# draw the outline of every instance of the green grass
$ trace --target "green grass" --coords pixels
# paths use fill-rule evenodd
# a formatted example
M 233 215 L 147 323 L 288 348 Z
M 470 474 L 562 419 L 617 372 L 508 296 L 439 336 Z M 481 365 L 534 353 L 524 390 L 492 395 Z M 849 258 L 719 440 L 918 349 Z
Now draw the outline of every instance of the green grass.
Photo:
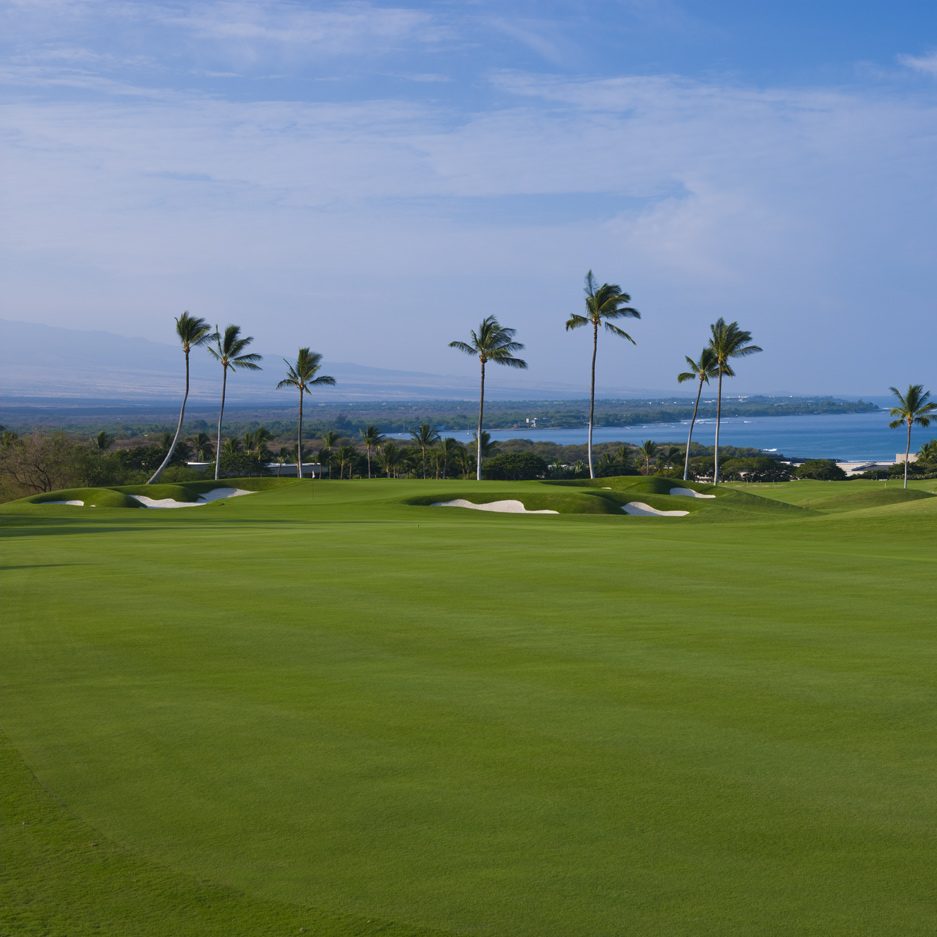
M 9 742 L 0 745 L 0 935 L 318 934 L 324 937 L 448 935 L 930 935 L 937 930 L 931 871 L 937 816 L 932 558 L 937 498 L 869 499 L 857 483 L 721 487 L 713 501 L 673 497 L 668 480 L 628 478 L 594 484 L 269 481 L 257 495 L 170 512 L 18 503 L 0 506 L 2 596 L 0 722 Z M 516 516 L 427 507 L 455 496 L 485 501 L 519 497 L 529 509 L 554 506 L 561 515 Z M 627 499 L 693 511 L 687 518 L 631 518 L 619 512 Z

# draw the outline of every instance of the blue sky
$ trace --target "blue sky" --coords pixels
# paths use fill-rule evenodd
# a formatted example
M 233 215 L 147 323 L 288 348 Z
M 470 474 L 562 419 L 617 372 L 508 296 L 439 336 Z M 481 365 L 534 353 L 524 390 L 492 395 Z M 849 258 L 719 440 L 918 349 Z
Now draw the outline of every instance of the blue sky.
M 569 312 L 580 311 L 585 270 L 625 287 L 644 316 L 631 330 L 639 345 L 607 340 L 600 351 L 600 383 L 610 387 L 667 388 L 717 316 L 739 320 L 766 352 L 739 366 L 739 391 L 883 393 L 889 384 L 937 383 L 934 325 L 937 254 L 937 4 L 926 2 L 715 2 L 663 0 L 564 2 L 362 3 L 0 0 L 1 317 L 173 341 L 173 317 L 185 309 L 214 321 L 239 323 L 263 348 L 285 352 L 308 344 L 329 359 L 405 369 L 473 374 L 473 363 L 445 347 L 490 313 L 516 329 L 537 384 L 587 380 L 588 338 L 562 329 Z

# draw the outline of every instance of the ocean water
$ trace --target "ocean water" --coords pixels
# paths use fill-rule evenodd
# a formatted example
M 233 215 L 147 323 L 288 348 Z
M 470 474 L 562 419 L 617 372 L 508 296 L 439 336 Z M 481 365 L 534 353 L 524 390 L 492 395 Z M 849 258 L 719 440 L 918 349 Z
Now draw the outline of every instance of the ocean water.
M 872 413 L 732 418 L 723 418 L 720 438 L 721 444 L 756 448 L 796 458 L 830 458 L 839 461 L 868 460 L 893 461 L 897 453 L 904 453 L 906 437 L 904 428 L 890 429 L 888 411 L 884 410 Z M 593 436 L 594 442 L 626 442 L 639 444 L 648 438 L 660 443 L 686 443 L 689 420 L 673 423 L 656 423 L 622 427 L 596 427 Z M 493 440 L 527 439 L 565 444 L 586 443 L 586 428 L 584 424 L 581 428 L 489 430 Z M 694 432 L 694 440 L 706 445 L 714 442 L 715 419 L 698 419 Z M 912 451 L 916 451 L 924 442 L 937 437 L 937 423 L 925 429 L 915 427 L 912 433 Z M 473 435 L 467 432 L 449 433 L 464 442 Z

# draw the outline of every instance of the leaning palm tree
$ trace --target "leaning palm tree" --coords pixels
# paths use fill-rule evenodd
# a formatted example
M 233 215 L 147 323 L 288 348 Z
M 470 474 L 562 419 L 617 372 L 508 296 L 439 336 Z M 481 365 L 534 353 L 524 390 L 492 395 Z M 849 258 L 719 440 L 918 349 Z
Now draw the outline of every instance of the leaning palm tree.
M 185 310 L 182 315 L 175 318 L 177 335 L 180 340 L 185 358 L 185 389 L 176 429 L 165 458 L 150 478 L 148 484 L 156 483 L 171 460 L 181 435 L 190 382 L 190 352 L 192 347 L 202 345 L 210 339 L 211 335 L 210 327 L 206 321 L 199 317 L 192 316 Z
M 897 405 L 890 408 L 890 415 L 895 418 L 889 424 L 890 428 L 897 428 L 903 424 L 907 425 L 907 440 L 904 464 L 904 488 L 907 488 L 912 425 L 916 424 L 926 428 L 930 423 L 937 408 L 937 403 L 930 401 L 930 392 L 924 390 L 923 384 L 909 385 L 907 392 L 903 394 L 895 387 L 889 388 L 897 399 Z
M 245 349 L 254 341 L 252 337 L 240 337 L 240 327 L 236 325 L 228 325 L 222 335 L 217 326 L 210 339 L 212 343 L 208 345 L 209 354 L 223 366 L 223 376 L 220 407 L 216 435 L 214 478 L 219 479 L 222 443 L 222 423 L 225 405 L 227 376 L 229 369 L 233 372 L 239 369 L 250 370 L 260 370 L 259 362 L 263 356 L 253 353 L 244 353 Z
M 297 434 L 297 477 L 302 478 L 302 444 L 303 398 L 304 394 L 311 393 L 310 387 L 322 385 L 332 385 L 336 383 L 333 377 L 326 375 L 318 375 L 321 365 L 321 354 L 313 352 L 307 347 L 301 347 L 298 352 L 297 360 L 294 364 L 284 358 L 284 362 L 287 366 L 287 377 L 277 384 L 277 389 L 290 386 L 298 389 L 299 395 L 298 427 Z
M 740 328 L 737 322 L 727 323 L 720 317 L 717 322 L 712 324 L 710 342 L 708 347 L 712 354 L 718 378 L 713 484 L 719 484 L 719 442 L 721 418 L 721 402 L 723 378 L 735 376 L 729 362 L 731 358 L 744 357 L 763 351 L 759 346 L 751 344 L 751 333 Z
M 440 440 L 440 435 L 429 423 L 421 423 L 416 429 L 410 431 L 410 436 L 419 448 L 421 453 L 421 474 L 424 479 L 426 478 L 426 450 Z
M 527 369 L 527 363 L 522 359 L 514 357 L 514 353 L 523 349 L 523 344 L 513 341 L 515 329 L 501 326 L 495 316 L 491 315 L 482 320 L 478 331 L 471 330 L 471 342 L 451 341 L 448 346 L 479 358 L 481 365 L 480 398 L 476 437 L 476 479 L 481 481 L 483 420 L 486 365 L 489 361 L 512 368 Z
M 372 456 L 375 448 L 379 446 L 383 441 L 384 437 L 375 426 L 370 425 L 361 431 L 361 437 L 366 449 L 368 478 L 372 478 Z
M 610 320 L 620 318 L 640 318 L 640 313 L 635 309 L 627 305 L 631 300 L 629 295 L 623 292 L 617 284 L 604 284 L 597 286 L 591 269 L 586 276 L 585 294 L 586 298 L 586 315 L 572 314 L 565 324 L 567 332 L 591 324 L 593 331 L 593 344 L 591 364 L 590 397 L 587 446 L 589 477 L 594 478 L 592 445 L 594 416 L 595 386 L 595 377 L 597 350 L 597 338 L 600 325 L 604 325 L 605 330 L 635 344 L 635 340 L 625 331 L 613 324 Z
M 688 479 L 692 437 L 695 424 L 697 418 L 703 385 L 718 374 L 718 370 L 713 352 L 710 347 L 705 347 L 702 352 L 697 362 L 688 356 L 684 356 L 690 370 L 678 374 L 677 379 L 680 383 L 690 380 L 698 380 L 699 384 L 687 439 L 683 481 Z

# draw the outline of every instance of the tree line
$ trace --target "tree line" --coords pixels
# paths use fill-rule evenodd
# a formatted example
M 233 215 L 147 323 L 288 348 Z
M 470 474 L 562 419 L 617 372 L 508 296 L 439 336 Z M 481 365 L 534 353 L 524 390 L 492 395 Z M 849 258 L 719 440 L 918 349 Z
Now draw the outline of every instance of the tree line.
M 234 440 L 223 440 L 222 431 L 229 373 L 261 369 L 261 355 L 247 351 L 254 338 L 241 335 L 240 326 L 231 324 L 223 330 L 186 311 L 174 321 L 184 357 L 184 390 L 176 427 L 165 448 L 165 454 L 146 481 L 155 484 L 178 456 L 190 389 L 190 356 L 193 348 L 204 346 L 223 371 L 214 448 L 210 455 L 215 480 L 235 461 L 239 470 L 245 468 Z M 690 478 L 694 433 L 704 386 L 716 380 L 715 436 L 710 476 L 715 485 L 726 476 L 720 461 L 720 436 L 724 379 L 736 376 L 732 362 L 762 352 L 752 341 L 751 332 L 721 318 L 711 324 L 707 343 L 697 358 L 684 357 L 688 369 L 677 374 L 677 382 L 696 381 L 696 393 L 686 444 L 682 451 L 682 478 Z M 631 305 L 631 297 L 615 283 L 598 283 L 590 269 L 585 278 L 585 311 L 568 316 L 566 330 L 591 329 L 591 357 L 585 467 L 590 479 L 597 477 L 594 448 L 596 361 L 600 330 L 636 345 L 636 340 L 616 323 L 619 319 L 641 319 L 641 313 Z M 484 429 L 486 372 L 489 363 L 524 370 L 528 363 L 517 355 L 525 346 L 515 339 L 515 329 L 501 325 L 495 315 L 488 315 L 466 340 L 451 340 L 449 347 L 480 360 L 480 391 L 474 440 L 476 480 L 483 479 L 483 460 L 493 447 Z M 298 478 L 303 475 L 304 399 L 317 387 L 336 385 L 333 377 L 321 373 L 323 355 L 301 346 L 295 361 L 284 360 L 287 375 L 276 384 L 277 389 L 292 388 L 298 392 L 298 411 L 295 444 L 295 468 Z M 908 428 L 903 482 L 907 487 L 912 425 L 928 426 L 937 408 L 922 385 L 910 385 L 906 394 L 892 387 L 897 402 L 891 410 L 893 428 L 904 425 Z M 464 447 L 452 437 L 442 440 L 429 423 L 422 423 L 412 434 L 419 453 L 422 478 L 426 476 L 428 450 L 435 456 L 437 477 L 448 477 L 449 466 L 464 465 Z M 373 460 L 377 458 L 388 477 L 397 477 L 397 467 L 406 460 L 395 442 L 384 440 L 375 426 L 367 426 L 362 432 L 368 478 L 372 477 Z M 355 474 L 356 451 L 349 445 L 338 450 L 339 478 Z M 4 446 L 8 462 L 16 452 L 25 457 L 17 440 Z M 645 471 L 650 472 L 651 455 L 645 450 Z M 285 464 L 285 447 L 280 447 L 280 464 Z M 203 455 L 210 450 L 204 443 L 198 447 Z M 546 465 L 535 477 L 541 477 L 549 470 Z M 533 472 L 532 462 L 522 471 Z M 655 463 L 665 472 L 671 467 Z M 627 470 L 624 457 L 619 466 Z M 643 447 L 655 446 L 650 440 Z

